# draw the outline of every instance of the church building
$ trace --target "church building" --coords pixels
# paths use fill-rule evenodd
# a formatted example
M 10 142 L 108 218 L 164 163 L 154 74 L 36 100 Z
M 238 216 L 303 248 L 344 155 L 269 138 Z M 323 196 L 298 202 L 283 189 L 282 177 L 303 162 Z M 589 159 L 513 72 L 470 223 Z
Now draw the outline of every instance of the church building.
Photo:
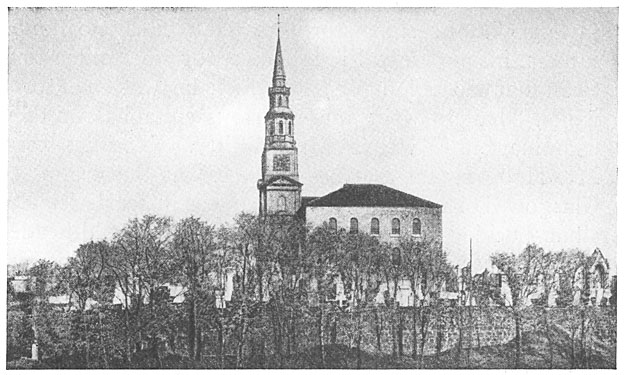
M 290 88 L 286 86 L 286 77 L 282 54 L 279 29 L 273 71 L 272 86 L 268 89 L 269 109 L 265 117 L 265 141 L 261 161 L 261 178 L 258 182 L 259 198 L 259 213 L 261 217 L 277 219 L 299 216 L 312 226 L 318 226 L 327 223 L 332 228 L 344 228 L 352 233 L 361 231 L 378 237 L 381 242 L 397 243 L 400 238 L 410 236 L 418 240 L 426 239 L 433 240 L 441 246 L 442 238 L 442 205 L 378 184 L 346 184 L 341 188 L 321 197 L 302 197 L 302 183 L 299 179 L 298 168 L 298 151 L 295 138 L 295 117 L 289 105 Z

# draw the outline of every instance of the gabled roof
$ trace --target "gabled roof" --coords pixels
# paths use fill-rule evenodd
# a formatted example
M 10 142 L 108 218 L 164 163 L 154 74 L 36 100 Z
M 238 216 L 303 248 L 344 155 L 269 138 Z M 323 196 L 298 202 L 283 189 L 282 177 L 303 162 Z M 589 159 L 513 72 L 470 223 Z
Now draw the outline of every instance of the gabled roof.
M 306 205 L 310 207 L 416 207 L 441 208 L 441 205 L 423 199 L 380 184 L 345 184 L 342 188 L 319 198 L 310 201 Z

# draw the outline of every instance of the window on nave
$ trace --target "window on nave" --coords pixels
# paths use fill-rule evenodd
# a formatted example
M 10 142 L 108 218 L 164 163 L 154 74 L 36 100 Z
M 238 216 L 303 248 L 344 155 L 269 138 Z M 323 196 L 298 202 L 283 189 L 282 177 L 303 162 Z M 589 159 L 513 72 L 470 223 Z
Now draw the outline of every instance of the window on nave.
M 413 220 L 412 227 L 412 234 L 416 236 L 420 236 L 421 234 L 421 222 L 418 218 L 414 218 Z
M 394 218 L 393 220 L 392 218 L 392 235 L 400 235 L 400 221 L 398 218 Z
M 350 233 L 354 233 L 353 234 L 358 232 L 358 220 L 355 218 L 351 218 L 350 221 Z
M 336 218 L 330 218 L 329 221 L 329 227 L 331 231 L 336 231 L 337 229 L 337 222 Z
M 371 223 L 371 229 L 370 231 L 372 235 L 379 235 L 379 220 L 376 218 L 372 218 Z

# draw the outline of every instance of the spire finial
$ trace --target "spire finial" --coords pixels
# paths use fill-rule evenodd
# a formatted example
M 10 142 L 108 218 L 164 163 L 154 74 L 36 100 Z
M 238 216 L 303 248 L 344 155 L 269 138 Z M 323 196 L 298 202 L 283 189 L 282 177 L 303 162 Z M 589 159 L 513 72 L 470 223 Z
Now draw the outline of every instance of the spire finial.
M 278 14 L 277 17 L 277 24 L 278 34 L 280 34 L 280 14 Z

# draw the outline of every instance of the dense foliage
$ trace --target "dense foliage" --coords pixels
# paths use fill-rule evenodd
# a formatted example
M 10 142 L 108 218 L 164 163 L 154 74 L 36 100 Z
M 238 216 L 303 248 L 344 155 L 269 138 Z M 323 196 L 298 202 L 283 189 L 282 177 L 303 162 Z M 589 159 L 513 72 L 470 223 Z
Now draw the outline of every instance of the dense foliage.
M 446 324 L 456 325 L 461 342 L 468 322 L 472 324 L 472 312 L 466 313 L 462 309 L 446 318 L 437 292 L 444 290 L 457 291 L 456 270 L 449 264 L 440 244 L 430 240 L 402 240 L 396 249 L 366 234 L 332 230 L 327 226 L 307 228 L 295 220 L 265 222 L 254 215 L 244 213 L 235 218 L 235 225 L 215 227 L 193 216 L 175 223 L 166 217 L 148 216 L 131 220 L 108 240 L 81 244 L 64 266 L 43 259 L 21 271 L 30 277 L 30 291 L 26 293 L 9 292 L 7 328 L 7 361 L 30 357 L 31 343 L 37 342 L 41 367 L 53 368 L 276 368 L 304 366 L 296 358 L 305 358 L 316 367 L 334 367 L 330 348 L 338 348 L 338 336 L 346 324 L 350 327 L 350 353 L 356 353 L 353 367 L 367 366 L 368 357 L 362 357 L 361 344 L 373 334 L 376 350 L 382 352 L 386 336 L 391 341 L 393 358 L 409 355 L 418 367 L 429 367 L 425 354 L 430 332 L 440 332 Z M 531 292 L 540 273 L 544 283 L 567 283 L 580 255 L 568 253 L 548 254 L 535 246 L 529 246 L 522 255 L 495 254 L 492 260 L 509 278 L 515 311 L 523 311 L 519 302 Z M 409 286 L 414 296 L 412 309 L 402 310 L 395 301 L 402 282 Z M 476 288 L 478 298 L 498 300 L 497 294 L 487 284 Z M 440 357 L 441 337 L 437 333 L 436 358 Z M 516 313 L 516 325 L 521 331 L 523 314 Z M 334 301 L 340 287 L 346 302 Z M 522 341 L 518 332 L 518 360 Z M 556 272 L 563 275 L 558 281 L 552 275 Z

